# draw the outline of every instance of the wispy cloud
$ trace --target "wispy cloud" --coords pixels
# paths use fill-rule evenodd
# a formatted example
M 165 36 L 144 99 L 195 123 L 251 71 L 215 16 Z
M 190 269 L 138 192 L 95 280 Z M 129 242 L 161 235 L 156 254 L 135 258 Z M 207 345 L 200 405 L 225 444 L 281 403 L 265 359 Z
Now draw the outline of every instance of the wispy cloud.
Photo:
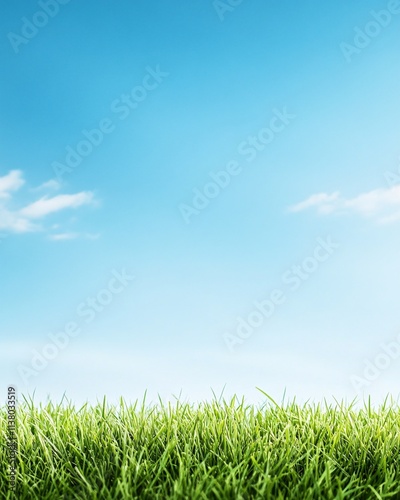
M 60 194 L 52 197 L 46 195 L 20 208 L 15 208 L 19 200 L 16 198 L 22 198 L 18 192 L 25 183 L 23 173 L 19 170 L 12 170 L 7 175 L 0 177 L 0 229 L 7 232 L 22 233 L 40 231 L 45 229 L 40 222 L 47 216 L 68 209 L 76 209 L 85 205 L 91 205 L 95 203 L 94 194 L 89 191 L 82 192 L 74 194 Z M 61 187 L 58 182 L 50 181 L 41 185 L 38 189 L 55 190 Z M 62 235 L 70 235 L 73 233 L 60 233 L 61 237 L 58 239 L 63 239 Z
M 49 240 L 50 239 L 54 241 L 64 241 L 71 240 L 75 239 L 79 237 L 79 234 L 77 233 L 61 233 L 57 234 L 54 234 L 49 236 Z
M 96 234 L 88 233 L 82 234 L 71 232 L 63 232 L 65 233 L 61 233 L 53 234 L 49 235 L 49 239 L 53 241 L 67 241 L 77 239 L 79 238 L 89 240 L 95 240 L 99 239 L 100 235 L 101 234 Z
M 322 206 L 323 207 L 331 206 L 332 202 L 338 200 L 340 195 L 338 191 L 330 195 L 326 193 L 321 193 L 315 194 L 311 196 L 307 199 L 293 206 L 289 207 L 289 211 L 294 212 L 299 212 L 312 207 L 316 207 L 320 210 Z
M 22 187 L 25 182 L 23 178 L 22 172 L 18 170 L 12 170 L 6 175 L 0 178 L 0 198 L 10 198 L 10 192 L 17 191 L 21 187 Z
M 25 218 L 20 216 L 17 212 L 10 211 L 5 208 L 0 206 L 0 230 L 13 232 L 18 233 L 22 233 L 36 231 L 41 228 L 37 225 L 33 224 L 32 222 Z
M 35 219 L 44 217 L 52 213 L 69 208 L 77 208 L 83 205 L 91 204 L 93 200 L 93 193 L 89 192 L 83 192 L 72 195 L 58 195 L 52 198 L 44 197 L 22 209 L 20 212 L 21 215 L 30 219 Z
M 325 215 L 335 213 L 340 213 L 344 214 L 355 213 L 359 214 L 365 217 L 374 219 L 378 222 L 384 224 L 393 223 L 400 220 L 400 185 L 389 188 L 383 188 L 370 191 L 356 196 L 356 197 L 347 199 L 341 196 L 338 191 L 332 194 L 323 193 L 315 194 L 301 202 L 289 207 L 289 212 L 299 212 L 313 208 L 320 214 Z
M 43 190 L 50 191 L 56 191 L 60 189 L 61 187 L 61 183 L 58 181 L 54 179 L 48 181 L 33 189 L 33 191 L 45 191 Z

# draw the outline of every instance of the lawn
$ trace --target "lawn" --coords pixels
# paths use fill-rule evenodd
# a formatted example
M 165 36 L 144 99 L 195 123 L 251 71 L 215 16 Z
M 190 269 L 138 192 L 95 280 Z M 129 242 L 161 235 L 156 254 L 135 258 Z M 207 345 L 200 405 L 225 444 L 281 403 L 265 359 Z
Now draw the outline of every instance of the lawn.
M 267 404 L 256 407 L 234 398 L 230 401 L 216 400 L 196 406 L 180 402 L 150 405 L 144 402 L 128 405 L 121 400 L 119 406 L 110 406 L 105 403 L 76 409 L 71 403 L 38 405 L 27 399 L 17 407 L 17 484 L 15 493 L 9 491 L 9 454 L 5 445 L 7 438 L 7 408 L 0 409 L 1 456 L 0 481 L 0 498 L 37 499 L 190 499 L 369 499 L 400 498 L 400 410 L 398 406 L 386 403 L 376 410 L 367 404 L 361 409 L 351 405 L 299 405 L 295 403 L 279 405 L 266 397 Z

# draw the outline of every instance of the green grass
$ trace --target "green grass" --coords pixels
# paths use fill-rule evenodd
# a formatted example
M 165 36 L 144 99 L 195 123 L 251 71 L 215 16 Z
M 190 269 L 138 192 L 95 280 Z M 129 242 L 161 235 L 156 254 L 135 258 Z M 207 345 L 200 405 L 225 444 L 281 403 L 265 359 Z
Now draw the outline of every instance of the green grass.
M 0 410 L 1 459 L 0 474 L 0 498 L 44 499 L 205 499 L 373 499 L 400 498 L 400 409 L 393 404 L 386 404 L 375 410 L 367 405 L 362 409 L 343 406 L 286 404 L 283 408 L 271 402 L 260 409 L 234 399 L 229 402 L 215 401 L 196 406 L 181 403 L 150 406 L 140 403 L 128 407 L 122 400 L 117 408 L 105 404 L 77 409 L 70 405 L 35 405 L 29 400 L 18 406 L 18 467 L 17 491 L 14 496 L 8 490 L 7 452 L 5 446 L 7 422 L 5 409 Z

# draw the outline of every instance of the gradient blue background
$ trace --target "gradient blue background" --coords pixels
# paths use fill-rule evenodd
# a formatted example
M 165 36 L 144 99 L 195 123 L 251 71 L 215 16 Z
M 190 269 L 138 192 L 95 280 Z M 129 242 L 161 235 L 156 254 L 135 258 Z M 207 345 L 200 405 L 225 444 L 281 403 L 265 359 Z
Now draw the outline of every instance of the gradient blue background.
M 348 198 L 386 186 L 384 171 L 398 171 L 400 148 L 399 54 L 400 15 L 348 64 L 339 46 L 343 42 L 352 43 L 355 26 L 362 27 L 371 20 L 370 9 L 386 8 L 388 2 L 337 2 L 244 0 L 221 21 L 211 1 L 71 1 L 16 55 L 6 35 L 20 32 L 23 17 L 30 19 L 39 10 L 38 3 L 25 0 L 4 3 L 0 18 L 1 79 L 0 84 L 0 177 L 12 170 L 23 170 L 27 185 L 14 196 L 23 204 L 29 199 L 28 189 L 54 178 L 52 163 L 65 158 L 65 148 L 82 140 L 82 129 L 95 128 L 102 118 L 111 117 L 118 127 L 74 172 L 64 178 L 62 193 L 94 191 L 99 205 L 52 217 L 73 231 L 98 234 L 99 238 L 51 242 L 45 232 L 3 235 L 0 250 L 0 366 L 0 381 L 17 384 L 21 392 L 60 399 L 65 390 L 73 401 L 94 400 L 98 397 L 137 399 L 147 388 L 152 398 L 180 393 L 191 401 L 212 397 L 211 391 L 244 394 L 250 400 L 261 400 L 257 386 L 278 399 L 285 393 L 300 398 L 351 398 L 357 395 L 349 380 L 352 374 L 363 374 L 363 358 L 374 359 L 381 344 L 398 335 L 399 259 L 399 224 L 382 226 L 358 216 L 321 217 L 313 212 L 289 213 L 286 208 L 316 193 L 339 191 Z M 20 381 L 16 366 L 30 361 L 32 349 L 41 349 L 48 337 L 76 317 L 77 305 L 104 287 L 114 269 L 127 268 L 137 280 L 45 369 L 27 385 Z M 341 247 L 262 327 L 232 353 L 227 350 L 222 336 L 235 330 L 237 317 L 253 310 L 253 302 L 267 297 L 272 289 L 281 287 L 281 274 L 313 253 L 318 238 L 330 235 Z M 237 160 L 244 170 L 224 192 L 186 226 L 178 209 L 181 203 L 190 203 L 194 190 L 209 182 L 209 172 L 224 169 L 230 160 Z M 249 164 L 237 152 L 238 144 L 268 125 L 275 108 L 285 107 L 297 118 Z M 123 122 L 110 112 L 110 103 L 142 82 L 147 66 L 157 67 L 170 74 Z M 367 391 L 378 399 L 388 392 L 396 394 L 400 367 L 395 361 Z

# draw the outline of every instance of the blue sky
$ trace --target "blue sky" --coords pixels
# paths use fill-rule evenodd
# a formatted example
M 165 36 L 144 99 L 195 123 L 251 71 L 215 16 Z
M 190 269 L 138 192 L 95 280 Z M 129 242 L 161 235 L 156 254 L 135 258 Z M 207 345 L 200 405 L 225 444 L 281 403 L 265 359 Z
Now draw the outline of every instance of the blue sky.
M 0 380 L 17 385 L 21 393 L 59 400 L 65 391 L 73 401 L 95 401 L 97 397 L 137 399 L 147 388 L 151 397 L 177 395 L 193 401 L 212 397 L 212 392 L 245 395 L 249 401 L 260 401 L 259 386 L 278 400 L 285 393 L 298 399 L 349 398 L 371 394 L 377 401 L 390 391 L 395 397 L 400 365 L 397 355 L 400 198 L 400 113 L 398 64 L 400 9 L 397 1 L 352 3 L 340 0 L 329 6 L 315 1 L 169 2 L 120 0 L 117 6 L 107 2 L 21 2 L 5 5 L 0 23 L 0 49 L 3 76 L 0 85 L 0 247 L 1 357 Z M 270 299 L 274 289 L 282 292 L 281 303 L 245 339 L 237 335 L 238 324 L 258 310 L 254 303 Z M 42 349 L 69 323 L 80 331 L 49 360 Z M 302 268 L 299 286 L 293 291 L 287 277 L 298 264 Z M 32 373 L 36 353 L 44 359 L 42 368 Z M 335 243 L 332 252 L 320 250 L 321 241 Z M 215 178 L 228 185 L 216 187 Z M 69 162 L 74 151 L 76 166 Z

